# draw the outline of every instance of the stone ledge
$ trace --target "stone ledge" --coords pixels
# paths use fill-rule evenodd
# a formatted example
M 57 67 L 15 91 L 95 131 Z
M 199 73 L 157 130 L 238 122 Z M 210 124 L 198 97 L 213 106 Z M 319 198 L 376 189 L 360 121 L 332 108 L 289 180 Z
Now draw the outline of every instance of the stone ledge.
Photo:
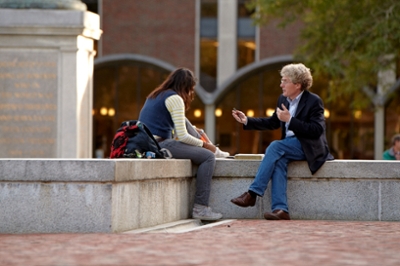
M 0 233 L 58 233 L 67 232 L 72 233 L 121 232 L 134 229 L 147 227 L 188 218 L 190 214 L 189 209 L 190 184 L 192 180 L 193 173 L 192 166 L 189 160 L 155 160 L 133 159 L 105 160 L 83 159 L 3 159 L 0 162 L 0 211 L 1 215 L 0 228 Z
M 44 36 L 48 35 L 59 36 L 73 36 L 82 35 L 89 38 L 99 40 L 102 33 L 100 26 L 100 19 L 99 15 L 88 11 L 70 10 L 28 9 L 4 9 L 0 8 L 0 33 L 7 35 L 33 35 Z
M 400 162 L 391 161 L 355 160 L 333 160 L 325 163 L 323 167 L 314 175 L 311 174 L 305 161 L 290 163 L 288 169 L 288 202 L 292 219 L 339 220 L 400 221 L 400 209 L 393 206 L 400 206 Z M 223 213 L 225 218 L 246 219 L 263 219 L 263 213 L 270 210 L 270 188 L 268 188 L 263 197 L 258 199 L 255 208 L 241 208 L 231 204 L 229 200 L 240 195 L 247 190 L 253 180 L 261 161 L 235 161 L 226 159 L 218 161 L 213 181 L 210 204 L 214 209 Z
M 326 162 L 313 176 L 311 173 L 306 162 L 304 161 L 299 161 L 290 163 L 288 169 L 288 177 L 291 178 L 387 178 L 391 179 L 396 178 L 400 178 L 400 162 L 379 160 L 335 160 Z M 258 160 L 245 160 L 223 159 L 217 159 L 217 165 L 214 174 L 217 177 L 254 177 L 261 162 Z
M 120 159 L 116 160 L 102 159 L 0 159 L 0 166 L 1 172 L 0 181 L 11 181 L 16 182 L 20 181 L 43 182 L 119 182 L 160 178 L 173 178 L 188 177 L 192 176 L 192 167 L 189 160 L 154 160 L 132 159 Z
M 196 168 L 187 160 L 105 159 L 0 159 L 0 211 L 1 215 L 0 233 L 71 233 L 120 232 L 149 227 L 190 218 L 195 190 L 195 178 Z M 337 160 L 326 163 L 313 177 L 308 169 L 306 162 L 294 162 L 289 165 L 288 202 L 292 219 L 382 221 L 400 221 L 400 210 L 393 206 L 400 206 L 400 162 L 378 161 Z M 224 215 L 224 219 L 263 219 L 263 212 L 270 210 L 270 192 L 268 188 L 263 198 L 258 199 L 255 208 L 241 208 L 230 203 L 230 199 L 235 197 L 247 190 L 257 171 L 260 161 L 224 159 L 217 159 L 211 190 L 210 206 Z
M 100 19 L 98 15 L 94 13 L 86 11 L 70 10 L 59 10 L 37 9 L 4 9 L 0 8 L 0 16 L 2 19 L 0 22 L 0 27 L 10 27 L 10 24 L 12 27 L 19 26 L 17 27 L 26 26 L 36 26 L 57 27 L 80 26 L 89 28 L 94 29 L 100 29 Z

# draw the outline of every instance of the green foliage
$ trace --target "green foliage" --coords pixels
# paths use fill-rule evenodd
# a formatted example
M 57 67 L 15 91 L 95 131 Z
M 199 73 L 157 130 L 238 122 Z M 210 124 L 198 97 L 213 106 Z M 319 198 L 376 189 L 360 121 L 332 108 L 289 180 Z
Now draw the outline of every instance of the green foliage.
M 312 68 L 315 76 L 321 76 L 331 80 L 330 90 L 332 99 L 345 95 L 350 95 L 355 101 L 355 105 L 364 106 L 370 101 L 361 89 L 365 87 L 376 88 L 378 71 L 386 69 L 399 61 L 400 53 L 400 0 L 394 0 L 301 0 L 250 0 L 247 7 L 256 10 L 253 16 L 255 23 L 261 25 L 268 23 L 272 18 L 281 20 L 280 26 L 284 27 L 288 24 L 301 20 L 305 25 L 302 31 L 303 44 L 296 52 L 297 59 Z M 387 60 L 387 55 L 393 55 Z

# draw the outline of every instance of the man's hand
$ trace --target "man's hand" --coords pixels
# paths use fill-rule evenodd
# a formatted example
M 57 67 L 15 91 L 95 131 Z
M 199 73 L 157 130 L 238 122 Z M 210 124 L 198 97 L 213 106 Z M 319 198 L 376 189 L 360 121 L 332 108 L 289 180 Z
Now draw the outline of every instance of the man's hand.
M 232 115 L 235 119 L 237 121 L 240 123 L 245 124 L 247 124 L 247 119 L 246 115 L 242 112 L 238 110 L 234 109 L 233 111 L 232 109 Z
M 276 110 L 276 111 L 278 119 L 283 122 L 289 122 L 291 117 L 289 110 L 288 110 L 284 104 L 281 104 L 282 108 L 281 110 L 278 106 Z

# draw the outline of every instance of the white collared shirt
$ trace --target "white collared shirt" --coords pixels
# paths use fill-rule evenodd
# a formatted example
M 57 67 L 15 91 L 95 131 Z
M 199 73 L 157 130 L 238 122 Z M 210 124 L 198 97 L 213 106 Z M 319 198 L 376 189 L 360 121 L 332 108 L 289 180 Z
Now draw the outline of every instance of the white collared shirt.
M 302 91 L 296 98 L 292 100 L 288 97 L 287 96 L 287 100 L 289 103 L 289 111 L 291 116 L 289 122 L 286 122 L 285 126 L 286 128 L 286 137 L 290 137 L 295 135 L 293 131 L 289 130 L 288 129 L 291 119 L 295 116 L 299 102 L 304 91 Z

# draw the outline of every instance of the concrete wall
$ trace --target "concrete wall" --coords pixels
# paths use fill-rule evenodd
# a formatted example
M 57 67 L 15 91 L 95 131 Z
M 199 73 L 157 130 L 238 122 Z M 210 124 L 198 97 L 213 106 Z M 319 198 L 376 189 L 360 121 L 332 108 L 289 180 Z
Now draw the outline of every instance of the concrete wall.
M 31 233 L 92 232 L 118 232 L 160 224 L 187 218 L 189 214 L 189 190 L 192 173 L 191 163 L 186 160 L 142 160 L 138 159 L 106 160 L 18 160 L 0 160 L 0 233 Z
M 83 233 L 102 232 L 106 233 L 127 231 L 190 218 L 195 188 L 195 169 L 189 160 L 103 159 L 96 160 L 88 159 L 2 159 L 0 165 L 0 233 Z M 389 221 L 400 221 L 400 162 L 392 161 L 376 161 L 338 160 L 327 163 L 312 177 L 305 162 L 294 162 L 289 165 L 288 199 L 291 217 L 295 219 Z M 256 206 L 251 208 L 241 208 L 230 203 L 230 199 L 240 195 L 247 190 L 261 161 L 218 159 L 212 185 L 210 207 L 224 214 L 224 219 L 263 219 L 263 212 L 270 210 L 270 192 L 267 188 L 265 196 L 257 201 Z
M 315 175 L 311 175 L 306 162 L 294 162 L 289 165 L 288 174 L 289 179 L 287 192 L 290 215 L 292 219 L 333 220 L 400 221 L 400 172 L 400 162 L 392 161 L 346 160 L 334 160 L 326 163 Z M 258 198 L 256 206 L 252 208 L 242 208 L 230 203 L 230 199 L 239 196 L 248 189 L 258 168 L 260 161 L 242 161 L 226 160 L 217 163 L 213 184 L 211 205 L 217 210 L 223 213 L 225 218 L 252 218 L 263 219 L 263 213 L 270 210 L 270 189 L 268 188 L 263 198 Z

